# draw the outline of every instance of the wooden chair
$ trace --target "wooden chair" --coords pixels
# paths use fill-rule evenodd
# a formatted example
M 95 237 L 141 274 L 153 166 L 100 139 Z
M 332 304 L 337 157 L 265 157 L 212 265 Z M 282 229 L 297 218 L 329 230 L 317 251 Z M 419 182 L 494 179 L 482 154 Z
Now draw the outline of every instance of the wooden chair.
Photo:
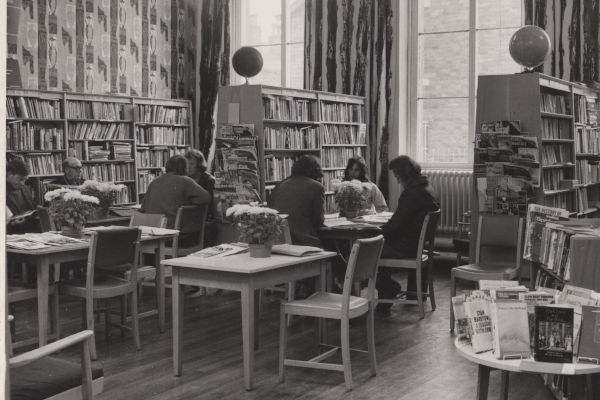
M 379 267 L 385 267 L 401 269 L 412 269 L 416 270 L 416 294 L 416 300 L 398 299 L 378 299 L 378 303 L 407 304 L 416 304 L 419 306 L 420 318 L 424 318 L 424 297 L 429 298 L 432 310 L 433 312 L 436 308 L 433 280 L 433 261 L 435 235 L 440 214 L 440 210 L 429 212 L 425 217 L 420 234 L 416 258 L 412 259 L 380 259 L 379 263 Z M 423 267 L 427 269 L 428 285 L 428 293 L 423 293 L 422 286 Z
M 89 347 L 93 337 L 93 332 L 88 330 L 76 333 L 52 343 L 16 356 L 12 356 L 12 347 L 10 347 L 10 333 L 7 329 L 9 376 L 7 383 L 10 387 L 9 393 L 12 400 L 32 400 L 52 398 L 57 400 L 76 399 L 91 400 L 95 394 L 101 393 L 103 389 L 103 370 L 101 366 L 92 366 Z M 68 361 L 49 356 L 50 355 L 81 343 L 81 365 Z M 13 317 L 9 315 L 8 320 L 12 321 Z
M 199 206 L 183 206 L 178 209 L 173 229 L 179 230 L 179 241 L 171 246 L 165 249 L 167 255 L 173 257 L 182 257 L 203 249 L 204 245 L 204 229 L 208 208 L 207 204 Z
M 374 331 L 374 309 L 376 302 L 374 297 L 375 285 L 378 263 L 384 243 L 383 235 L 374 238 L 359 239 L 354 243 L 349 258 L 344 283 L 343 294 L 324 292 L 318 292 L 303 300 L 282 301 L 280 315 L 279 381 L 284 382 L 286 366 L 313 368 L 340 371 L 344 372 L 345 383 L 348 390 L 352 390 L 352 378 L 350 358 L 349 327 L 349 320 L 367 314 L 366 322 L 368 349 L 370 368 L 372 376 L 376 375 L 376 365 Z M 327 345 L 331 349 L 307 361 L 286 359 L 287 333 L 288 328 L 285 319 L 287 315 L 299 315 L 340 320 L 341 325 L 341 350 L 343 364 L 335 364 L 322 362 L 337 352 L 340 347 Z M 361 282 L 368 279 L 367 298 L 351 296 L 354 281 Z M 322 330 L 319 328 L 319 343 Z
M 523 220 L 517 216 L 504 215 L 482 214 L 478 220 L 478 228 L 476 240 L 475 263 L 454 267 L 451 272 L 451 297 L 456 296 L 456 278 L 472 281 L 487 280 L 511 280 L 518 277 L 520 272 L 522 252 Z M 450 331 L 454 332 L 454 313 L 450 306 Z
M 41 230 L 42 232 L 55 231 L 57 230 L 54 221 L 49 212 L 49 207 L 38 206 L 36 207 L 40 222 Z
M 136 228 L 125 228 L 93 232 L 90 243 L 85 281 L 67 281 L 60 284 L 60 294 L 83 298 L 83 311 L 85 316 L 84 321 L 88 330 L 94 331 L 94 299 L 108 299 L 114 297 L 124 298 L 130 296 L 132 327 L 125 326 L 125 315 L 121 314 L 121 322 L 118 326 L 122 329 L 132 329 L 136 349 L 140 350 L 137 292 L 137 271 L 140 241 L 140 231 Z M 115 272 L 122 273 L 123 269 L 131 270 L 127 279 L 114 276 Z M 95 340 L 91 340 L 91 357 L 96 360 L 96 351 Z M 108 336 L 110 321 L 110 313 L 106 311 L 106 332 Z

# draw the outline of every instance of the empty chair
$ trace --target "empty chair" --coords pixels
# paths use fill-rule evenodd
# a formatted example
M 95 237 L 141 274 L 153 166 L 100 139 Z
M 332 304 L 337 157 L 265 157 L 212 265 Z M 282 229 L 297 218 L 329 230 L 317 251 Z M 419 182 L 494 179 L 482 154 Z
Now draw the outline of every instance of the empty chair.
M 451 272 L 451 297 L 456 296 L 456 279 L 462 279 L 471 281 L 488 280 L 511 280 L 517 278 L 520 272 L 522 252 L 523 220 L 517 216 L 505 215 L 481 214 L 478 220 L 478 227 L 476 239 L 475 258 L 475 263 L 454 267 Z M 454 331 L 454 316 L 452 307 L 450 307 L 450 330 Z
M 49 208 L 41 206 L 37 206 L 37 212 L 39 217 L 41 229 L 42 232 L 52 231 L 56 231 L 56 227 L 54 221 L 49 212 Z
M 287 366 L 343 371 L 347 389 L 352 389 L 352 378 L 350 358 L 349 327 L 349 320 L 367 314 L 366 324 L 368 350 L 371 374 L 376 376 L 376 365 L 374 335 L 375 280 L 378 264 L 384 241 L 382 234 L 374 238 L 360 239 L 355 242 L 350 254 L 345 276 L 343 294 L 324 292 L 318 292 L 303 300 L 282 301 L 280 315 L 279 381 L 283 382 Z M 334 346 L 329 350 L 306 361 L 287 359 L 287 325 L 285 319 L 287 315 L 299 315 L 340 320 L 341 328 L 341 347 Z M 367 298 L 351 296 L 351 292 L 354 282 L 360 282 L 368 280 L 367 293 Z M 343 364 L 336 364 L 322 362 L 334 354 L 341 349 Z
M 204 245 L 204 229 L 208 207 L 207 205 L 201 205 L 199 206 L 183 206 L 178 209 L 175 220 L 174 229 L 179 230 L 179 238 L 178 243 L 166 248 L 166 254 L 174 258 L 184 256 L 203 249 Z
M 167 217 L 163 214 L 158 214 L 144 213 L 136 211 L 131 216 L 129 227 L 147 226 L 154 227 L 166 228 L 167 222 Z

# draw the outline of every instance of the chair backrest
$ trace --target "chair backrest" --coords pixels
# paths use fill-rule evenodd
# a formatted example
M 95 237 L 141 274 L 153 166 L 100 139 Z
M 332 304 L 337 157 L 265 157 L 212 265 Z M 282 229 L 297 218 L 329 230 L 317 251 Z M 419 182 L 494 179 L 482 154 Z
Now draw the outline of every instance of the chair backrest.
M 52 231 L 56 231 L 56 227 L 54 221 L 49 212 L 49 208 L 41 206 L 36 207 L 40 221 L 41 231 L 44 232 Z
M 282 222 L 281 232 L 280 234 L 276 239 L 274 244 L 292 244 L 292 241 L 290 229 L 287 219 L 283 219 Z
M 518 216 L 506 215 L 480 214 L 478 222 L 478 228 L 476 244 L 476 263 L 482 267 L 513 267 L 520 268 L 521 264 L 522 243 L 523 233 L 523 219 Z
M 132 284 L 137 284 L 137 272 L 140 242 L 141 232 L 138 228 L 124 228 L 120 229 L 113 229 L 93 232 L 88 257 L 86 280 L 86 288 L 92 288 L 93 286 L 95 269 L 103 269 L 110 270 L 116 267 L 124 267 L 130 269 L 129 279 Z
M 145 226 L 162 228 L 166 228 L 167 224 L 167 219 L 165 215 L 161 214 L 142 213 L 137 211 L 132 214 L 129 225 L 130 227 Z
M 428 254 L 432 255 L 434 250 L 435 236 L 436 232 L 440 215 L 440 210 L 428 212 L 423 221 L 422 228 L 420 233 L 417 254 L 417 261 L 421 261 L 424 250 L 427 250 Z
M 356 240 L 352 248 L 348 261 L 345 278 L 343 292 L 343 306 L 347 309 L 352 288 L 354 282 L 360 282 L 368 279 L 368 288 L 367 295 L 369 300 L 373 300 L 376 274 L 379 261 L 383 247 L 384 241 L 383 234 L 372 238 L 362 239 Z
M 180 241 L 184 235 L 188 237 L 194 236 L 194 246 L 198 246 L 203 247 L 204 241 L 204 228 L 208 210 L 208 205 L 203 205 L 197 206 L 182 206 L 178 209 L 175 220 L 174 229 L 179 230 L 179 235 Z

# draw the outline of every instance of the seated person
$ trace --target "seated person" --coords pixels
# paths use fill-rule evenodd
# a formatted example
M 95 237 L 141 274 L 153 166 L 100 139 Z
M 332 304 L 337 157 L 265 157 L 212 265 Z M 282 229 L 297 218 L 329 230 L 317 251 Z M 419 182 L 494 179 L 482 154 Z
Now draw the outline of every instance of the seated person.
M 166 173 L 153 180 L 150 184 L 144 197 L 139 211 L 149 213 L 164 214 L 167 218 L 167 228 L 173 229 L 177 211 L 181 206 L 190 205 L 199 205 L 208 204 L 211 199 L 211 195 L 191 178 L 187 176 L 187 163 L 185 158 L 181 155 L 175 155 L 168 160 L 165 167 Z
M 349 159 L 346 167 L 344 171 L 344 176 L 343 181 L 358 180 L 363 183 L 363 187 L 367 186 L 369 187 L 368 200 L 368 204 L 365 210 L 361 210 L 361 214 L 371 214 L 375 212 L 379 213 L 388 210 L 386 201 L 383 195 L 375 183 L 372 183 L 367 176 L 367 166 L 365 161 L 360 155 Z
M 72 157 L 66 157 L 63 161 L 62 166 L 64 175 L 56 179 L 51 183 L 54 185 L 61 185 L 78 186 L 83 184 L 84 180 L 82 177 L 82 164 L 78 158 Z
M 381 227 L 385 238 L 385 242 L 381 258 L 415 258 L 418 247 L 419 238 L 423 222 L 427 213 L 439 209 L 439 204 L 426 177 L 421 174 L 421 167 L 413 160 L 407 156 L 399 156 L 390 161 L 389 168 L 393 173 L 402 189 L 397 208 L 389 221 Z M 390 269 L 382 268 L 378 271 L 376 286 L 379 298 L 394 298 L 401 290 L 400 285 L 392 279 Z M 416 292 L 416 270 L 410 270 L 408 274 L 408 292 Z M 379 303 L 376 310 L 381 313 L 388 313 L 392 304 Z M 422 288 L 426 292 L 428 275 L 425 271 L 422 276 Z M 416 299 L 416 295 L 409 295 L 409 299 Z
M 288 216 L 288 220 L 293 244 L 322 247 L 317 231 L 324 221 L 324 186 L 318 181 L 323 177 L 322 170 L 316 158 L 309 156 L 301 156 L 293 164 L 290 176 L 277 185 L 269 198 L 269 206 Z
M 7 220 L 7 233 L 12 234 L 31 232 L 40 232 L 39 220 L 35 216 L 19 217 L 20 215 L 36 209 L 37 205 L 33 198 L 31 188 L 25 184 L 29 174 L 27 166 L 21 158 L 15 158 L 7 163 L 6 168 L 6 206 L 11 215 Z
M 215 184 L 215 179 L 211 174 L 207 172 L 207 164 L 204 155 L 199 150 L 193 149 L 189 149 L 183 154 L 187 162 L 187 175 L 208 192 L 211 198 L 210 201 L 206 220 L 213 220 L 215 214 L 213 197 Z M 212 221 L 205 224 L 205 232 L 204 241 L 205 247 L 208 247 L 216 245 L 217 225 Z

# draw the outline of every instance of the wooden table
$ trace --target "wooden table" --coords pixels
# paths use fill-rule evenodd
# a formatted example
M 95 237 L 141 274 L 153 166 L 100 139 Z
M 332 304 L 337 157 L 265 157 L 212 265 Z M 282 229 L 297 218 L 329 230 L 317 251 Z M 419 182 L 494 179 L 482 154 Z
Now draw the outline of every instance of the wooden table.
M 253 377 L 255 332 L 256 327 L 255 290 L 280 284 L 320 275 L 321 290 L 324 290 L 325 280 L 326 259 L 335 256 L 334 252 L 325 251 L 318 254 L 302 257 L 295 257 L 275 254 L 267 258 L 251 258 L 248 252 L 225 257 L 200 258 L 196 257 L 185 257 L 165 260 L 161 263 L 172 267 L 173 346 L 173 359 L 174 375 L 179 377 L 182 373 L 182 350 L 184 297 L 181 285 L 201 286 L 239 291 L 241 295 L 244 381 L 246 390 L 251 390 Z
M 537 362 L 532 359 L 502 360 L 497 360 L 491 351 L 480 353 L 474 353 L 470 345 L 460 342 L 456 338 L 455 346 L 461 356 L 479 365 L 478 366 L 477 399 L 482 400 L 487 399 L 489 380 L 489 375 L 492 370 L 500 370 L 502 373 L 502 380 L 501 399 L 508 399 L 509 372 L 540 373 L 548 373 L 569 376 L 586 375 L 588 391 L 588 397 L 590 400 L 594 399 L 592 391 L 593 387 L 592 382 L 592 374 L 600 373 L 600 365 L 581 363 L 557 363 Z
M 345 264 L 347 264 L 347 260 L 343 253 L 345 252 L 339 246 L 340 242 L 345 242 L 349 245 L 346 253 L 349 252 L 354 242 L 358 239 L 374 237 L 382 233 L 380 227 L 374 224 L 369 224 L 362 222 L 356 223 L 331 227 L 324 226 L 319 228 L 319 237 L 323 240 L 332 240 L 337 254 Z
M 40 346 L 47 344 L 48 314 L 49 273 L 50 265 L 73 261 L 86 260 L 88 255 L 89 243 L 79 243 L 60 246 L 51 246 L 47 248 L 34 250 L 23 250 L 6 247 L 7 257 L 7 262 L 18 262 L 36 265 L 37 279 L 38 325 L 38 342 Z M 141 237 L 140 249 L 154 251 L 155 255 L 155 263 L 157 270 L 157 288 L 159 324 L 162 333 L 165 329 L 165 305 L 164 268 L 160 262 L 164 256 L 165 242 L 174 238 L 176 234 L 155 236 L 145 235 Z

